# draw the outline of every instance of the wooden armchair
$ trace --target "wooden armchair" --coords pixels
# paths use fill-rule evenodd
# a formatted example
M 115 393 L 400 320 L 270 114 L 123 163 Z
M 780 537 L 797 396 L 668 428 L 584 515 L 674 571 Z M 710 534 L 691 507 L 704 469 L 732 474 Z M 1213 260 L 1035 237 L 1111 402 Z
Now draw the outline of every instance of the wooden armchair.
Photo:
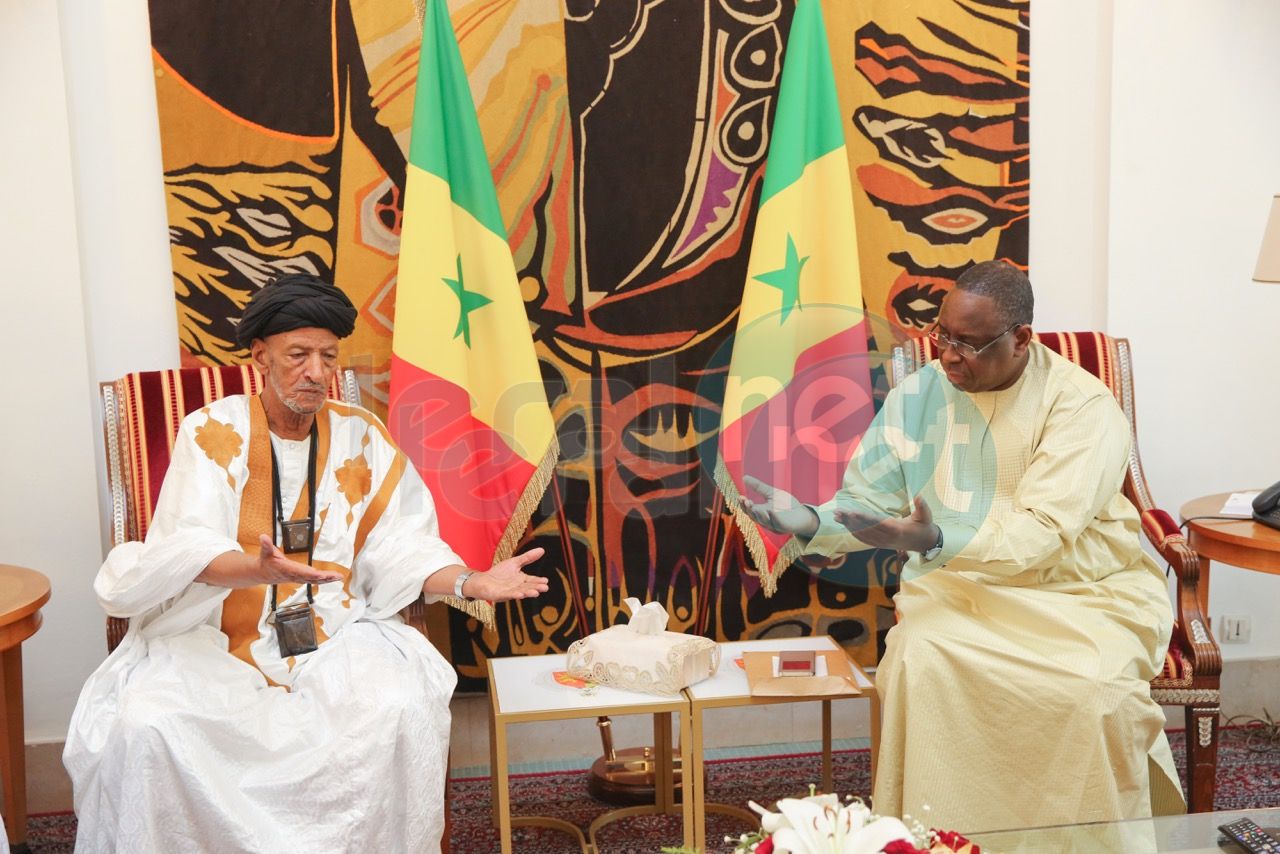
M 1177 583 L 1175 624 L 1163 671 L 1151 682 L 1151 697 L 1161 705 L 1184 706 L 1186 724 L 1188 809 L 1193 812 L 1213 811 L 1218 735 L 1221 653 L 1201 609 L 1198 590 L 1200 562 L 1171 516 L 1154 502 L 1144 474 L 1138 448 L 1131 355 L 1128 339 L 1110 337 L 1099 332 L 1037 333 L 1034 339 L 1102 380 L 1115 395 L 1129 422 L 1133 444 L 1123 490 L 1140 513 L 1143 532 L 1160 556 L 1176 573 Z M 935 343 L 927 337 L 915 338 L 894 349 L 889 374 L 893 386 L 937 356 Z
M 186 415 L 223 396 L 242 393 L 258 394 L 263 380 L 251 365 L 190 368 L 132 373 L 116 381 L 101 384 L 108 484 L 112 509 L 112 545 L 145 539 L 181 421 Z M 327 396 L 342 402 L 360 404 L 360 391 L 353 371 L 343 369 L 335 375 Z M 406 622 L 427 636 L 425 602 L 421 597 L 401 612 Z M 107 617 L 107 650 L 114 650 L 128 629 L 128 619 Z M 441 851 L 449 852 L 449 789 L 446 776 L 445 806 L 446 824 Z

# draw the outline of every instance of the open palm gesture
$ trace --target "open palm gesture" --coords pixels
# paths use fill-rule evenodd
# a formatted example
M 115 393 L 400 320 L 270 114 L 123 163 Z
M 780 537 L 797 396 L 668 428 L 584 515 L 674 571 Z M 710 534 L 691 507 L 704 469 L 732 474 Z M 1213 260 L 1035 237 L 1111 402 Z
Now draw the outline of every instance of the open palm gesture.
M 523 568 L 544 556 L 545 550 L 539 547 L 511 557 L 494 565 L 487 571 L 474 574 L 466 581 L 466 594 L 472 598 L 495 602 L 537 597 L 550 587 L 546 578 L 524 572 Z

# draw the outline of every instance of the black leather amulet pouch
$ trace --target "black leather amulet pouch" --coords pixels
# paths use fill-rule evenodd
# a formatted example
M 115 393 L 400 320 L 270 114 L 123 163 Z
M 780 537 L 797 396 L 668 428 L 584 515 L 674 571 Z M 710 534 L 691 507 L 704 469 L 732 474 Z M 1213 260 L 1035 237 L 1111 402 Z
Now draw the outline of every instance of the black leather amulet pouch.
M 282 657 L 296 656 L 314 651 L 318 648 L 316 637 L 315 615 L 310 603 L 299 603 L 294 605 L 278 608 L 275 612 L 275 630 Z

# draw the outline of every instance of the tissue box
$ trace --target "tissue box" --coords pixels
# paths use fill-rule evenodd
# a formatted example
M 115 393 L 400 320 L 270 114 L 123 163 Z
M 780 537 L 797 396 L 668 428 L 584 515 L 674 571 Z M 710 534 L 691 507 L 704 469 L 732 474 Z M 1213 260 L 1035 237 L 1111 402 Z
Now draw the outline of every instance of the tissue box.
M 638 599 L 630 598 L 624 601 L 632 615 L 629 623 L 602 630 L 572 644 L 568 651 L 566 669 L 571 675 L 607 686 L 644 693 L 671 695 L 712 675 L 720 663 L 720 646 L 710 639 L 666 631 L 667 614 L 659 603 L 649 603 L 640 608 Z

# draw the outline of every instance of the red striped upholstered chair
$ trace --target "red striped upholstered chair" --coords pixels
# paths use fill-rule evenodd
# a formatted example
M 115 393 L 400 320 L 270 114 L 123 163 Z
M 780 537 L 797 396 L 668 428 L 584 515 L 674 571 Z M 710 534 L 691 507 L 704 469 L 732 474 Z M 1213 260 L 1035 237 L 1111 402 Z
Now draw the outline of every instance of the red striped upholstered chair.
M 1102 380 L 1117 398 L 1130 424 L 1132 444 L 1123 492 L 1140 512 L 1143 532 L 1162 560 L 1172 566 L 1177 578 L 1176 622 L 1164 669 L 1151 683 L 1151 697 L 1159 704 L 1185 707 L 1187 754 L 1187 797 L 1190 811 L 1201 812 L 1213 810 L 1217 753 L 1221 651 L 1210 631 L 1198 597 L 1199 560 L 1171 516 L 1154 502 L 1143 469 L 1138 449 L 1131 354 L 1128 340 L 1093 332 L 1074 333 L 1037 333 L 1034 339 Z M 893 385 L 938 356 L 933 340 L 922 336 L 894 349 L 889 374 Z

